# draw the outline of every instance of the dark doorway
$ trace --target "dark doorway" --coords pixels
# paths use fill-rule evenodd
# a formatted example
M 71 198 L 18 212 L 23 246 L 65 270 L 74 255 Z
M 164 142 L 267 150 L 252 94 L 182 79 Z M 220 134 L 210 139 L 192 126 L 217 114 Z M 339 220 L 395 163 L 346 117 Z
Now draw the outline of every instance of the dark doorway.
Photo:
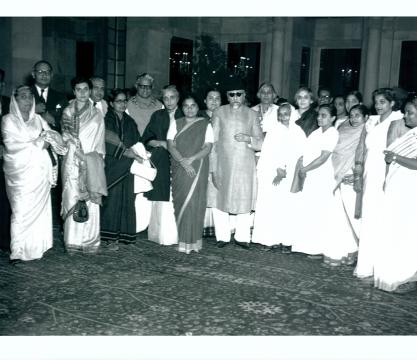
M 323 87 L 330 88 L 332 95 L 340 94 L 344 95 L 353 90 L 357 90 L 359 86 L 360 64 L 361 58 L 361 49 L 324 49 L 321 51 L 320 66 L 319 88 Z
M 299 87 L 303 86 L 308 87 L 309 85 L 309 77 L 310 63 L 310 59 L 311 49 L 308 47 L 302 47 L 301 63 L 300 68 L 300 82 Z
M 89 42 L 77 41 L 76 48 L 76 72 L 77 76 L 81 76 L 89 78 L 94 75 L 94 42 Z
M 417 92 L 417 41 L 403 41 L 402 43 L 401 58 L 400 67 L 399 86 L 404 89 L 410 92 Z
M 191 62 L 193 55 L 193 41 L 188 39 L 177 37 L 172 37 L 171 41 L 170 52 L 170 73 L 169 80 L 170 84 L 176 85 L 177 89 L 183 94 L 191 91 L 192 77 L 192 66 Z
M 229 70 L 235 74 L 243 78 L 247 84 L 247 98 L 250 104 L 248 105 L 256 105 L 256 97 L 259 81 L 259 74 L 260 56 L 261 44 L 257 42 L 255 43 L 229 43 L 227 52 L 228 66 Z

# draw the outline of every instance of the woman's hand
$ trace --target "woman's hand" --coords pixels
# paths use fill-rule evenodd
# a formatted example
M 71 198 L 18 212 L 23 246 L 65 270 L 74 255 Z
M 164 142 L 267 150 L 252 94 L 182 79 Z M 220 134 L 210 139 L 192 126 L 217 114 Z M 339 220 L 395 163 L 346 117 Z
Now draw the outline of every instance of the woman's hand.
M 193 177 L 197 174 L 196 173 L 194 169 L 191 165 L 181 162 L 181 166 L 183 167 L 186 172 L 188 176 Z
M 394 160 L 394 158 L 396 155 L 394 152 L 385 150 L 384 152 L 385 156 L 385 161 L 387 164 L 391 164 Z
M 251 143 L 251 139 L 249 135 L 241 133 L 239 133 L 234 136 L 234 139 L 239 142 L 245 142 L 249 144 Z
M 182 158 L 180 161 L 181 164 L 192 165 L 193 161 L 194 163 L 194 158 L 192 157 L 188 157 L 190 158 Z
M 84 152 L 80 149 L 77 148 L 74 154 L 75 154 L 76 157 L 81 161 L 85 161 L 85 156 Z
M 361 193 L 363 190 L 363 182 L 362 175 L 357 173 L 354 173 L 353 184 L 354 191 L 357 193 Z
M 274 178 L 272 183 L 273 183 L 274 186 L 280 185 L 279 184 L 282 180 L 282 179 L 286 178 L 286 170 L 281 168 L 278 168 L 277 170 L 277 174 L 275 178 Z
M 305 167 L 301 166 L 298 173 L 298 176 L 302 179 L 306 178 L 307 172 Z

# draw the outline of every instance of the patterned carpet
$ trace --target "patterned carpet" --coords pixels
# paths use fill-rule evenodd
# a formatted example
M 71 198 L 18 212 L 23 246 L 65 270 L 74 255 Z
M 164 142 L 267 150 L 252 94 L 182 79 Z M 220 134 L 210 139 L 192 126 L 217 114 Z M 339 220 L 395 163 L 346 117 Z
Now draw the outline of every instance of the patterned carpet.
M 0 253 L 0 335 L 417 335 L 417 292 L 401 295 L 390 294 L 372 288 L 352 276 L 353 267 L 331 268 L 320 261 L 308 259 L 302 254 L 287 255 L 275 252 L 263 252 L 258 245 L 246 250 L 231 244 L 221 249 L 217 248 L 213 239 L 205 239 L 202 253 L 187 255 L 177 252 L 174 247 L 164 247 L 140 238 L 136 244 L 120 246 L 119 252 L 103 248 L 98 255 L 66 254 L 60 241 L 40 260 L 14 265 L 9 265 L 7 253 Z

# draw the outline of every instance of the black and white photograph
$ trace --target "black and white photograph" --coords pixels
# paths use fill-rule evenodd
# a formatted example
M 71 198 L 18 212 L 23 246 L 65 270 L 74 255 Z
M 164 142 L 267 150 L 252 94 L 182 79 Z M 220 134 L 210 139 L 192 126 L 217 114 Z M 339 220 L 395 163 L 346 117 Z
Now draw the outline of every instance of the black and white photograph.
M 218 8 L 205 13 L 196 3 L 178 1 L 177 6 L 151 3 L 152 12 L 126 3 L 106 3 L 107 8 L 98 13 L 78 0 L 44 14 L 35 7 L 32 13 L 15 5 L 0 17 L 0 342 L 2 360 L 96 359 L 100 360 L 161 359 L 416 360 L 417 300 L 417 15 L 405 0 L 393 12 L 343 12 L 349 3 L 324 2 L 293 9 L 267 1 L 233 13 L 233 4 L 212 3 Z M 332 14 L 322 8 L 327 3 L 336 8 Z M 265 5 L 261 11 L 250 10 Z

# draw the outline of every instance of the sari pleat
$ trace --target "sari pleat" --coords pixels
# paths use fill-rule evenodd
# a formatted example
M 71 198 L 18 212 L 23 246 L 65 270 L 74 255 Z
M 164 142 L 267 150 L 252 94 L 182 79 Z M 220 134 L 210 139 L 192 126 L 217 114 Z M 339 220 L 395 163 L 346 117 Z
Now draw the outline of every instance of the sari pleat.
M 198 252 L 202 247 L 202 237 L 207 199 L 206 199 L 208 176 L 208 157 L 195 161 L 192 164 L 197 176 L 190 177 L 179 163 L 173 159 L 171 164 L 172 176 L 172 187 L 174 208 L 178 231 L 178 236 L 179 250 L 189 253 L 193 250 Z M 208 121 L 204 119 L 199 120 L 184 129 L 184 120 L 178 120 L 178 132 L 175 138 L 176 147 L 183 157 L 189 157 L 199 152 L 204 145 L 206 129 L 208 125 Z

